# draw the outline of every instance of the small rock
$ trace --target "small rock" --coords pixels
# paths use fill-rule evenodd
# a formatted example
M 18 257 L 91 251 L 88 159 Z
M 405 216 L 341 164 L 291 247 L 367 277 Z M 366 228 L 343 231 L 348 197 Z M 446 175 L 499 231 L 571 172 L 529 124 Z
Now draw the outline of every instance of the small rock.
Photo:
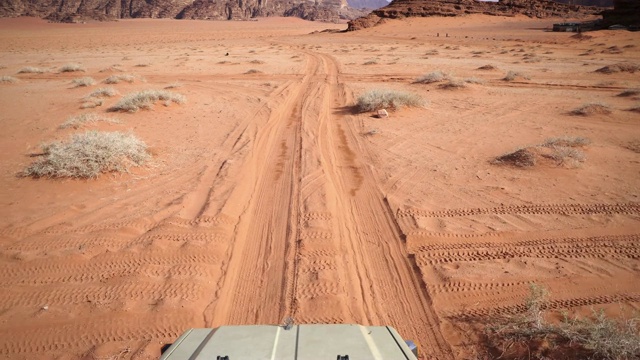
M 381 109 L 377 111 L 377 114 L 378 118 L 388 118 L 389 116 L 388 111 L 387 113 L 386 109 Z

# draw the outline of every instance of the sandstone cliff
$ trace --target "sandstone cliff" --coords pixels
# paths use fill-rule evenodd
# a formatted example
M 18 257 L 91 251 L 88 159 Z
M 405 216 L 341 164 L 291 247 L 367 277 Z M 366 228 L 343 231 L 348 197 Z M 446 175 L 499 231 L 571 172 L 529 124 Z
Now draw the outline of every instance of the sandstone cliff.
M 501 0 L 497 2 L 481 2 L 474 0 L 395 0 L 386 7 L 375 10 L 368 16 L 351 21 L 348 27 L 350 31 L 373 26 L 388 18 L 443 16 L 459 16 L 469 14 L 484 14 L 500 16 L 512 16 L 519 14 L 539 18 L 569 16 L 575 18 L 602 13 L 602 8 L 562 4 L 553 1 L 541 0 Z
M 335 21 L 353 19 L 366 14 L 366 12 L 349 8 L 346 0 L 318 0 L 311 2 L 303 0 L 124 0 L 0 0 L 0 17 L 31 16 L 39 17 L 54 21 L 74 22 L 89 19 L 105 20 L 129 18 L 169 18 L 192 19 L 233 20 L 245 20 L 256 17 L 267 16 L 297 16 L 312 20 Z

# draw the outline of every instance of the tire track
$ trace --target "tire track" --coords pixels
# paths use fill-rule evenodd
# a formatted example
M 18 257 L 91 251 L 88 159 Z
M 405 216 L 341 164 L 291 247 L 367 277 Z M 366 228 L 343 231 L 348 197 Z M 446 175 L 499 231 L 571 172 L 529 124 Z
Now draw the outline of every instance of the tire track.
M 416 209 L 398 210 L 397 215 L 399 217 L 415 216 L 422 217 L 438 217 L 442 218 L 451 217 L 457 217 L 479 215 L 490 215 L 527 214 L 545 215 L 549 214 L 568 215 L 618 214 L 633 215 L 640 215 L 640 203 L 622 204 L 558 204 L 536 205 L 509 206 L 489 208 L 482 208 L 454 209 L 438 211 L 431 211 Z

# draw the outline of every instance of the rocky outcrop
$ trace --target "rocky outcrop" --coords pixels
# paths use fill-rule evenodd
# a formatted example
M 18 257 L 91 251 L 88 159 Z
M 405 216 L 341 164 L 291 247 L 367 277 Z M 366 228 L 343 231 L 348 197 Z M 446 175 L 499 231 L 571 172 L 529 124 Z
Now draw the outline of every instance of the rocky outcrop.
M 513 16 L 520 14 L 537 18 L 568 16 L 576 18 L 602 13 L 602 8 L 562 4 L 551 1 L 541 0 L 501 0 L 497 2 L 481 2 L 474 0 L 395 0 L 386 7 L 375 10 L 367 16 L 349 22 L 348 31 L 356 30 L 377 25 L 383 20 L 390 18 L 444 16 L 459 16 L 471 14 L 483 14 L 501 16 Z
M 553 0 L 553 1 L 565 4 L 576 5 L 586 6 L 607 7 L 613 7 L 613 0 Z
M 353 19 L 363 15 L 364 11 L 358 11 L 348 8 L 347 0 L 317 0 L 312 2 L 295 0 L 114 0 L 0 0 L 0 17 L 32 16 L 39 17 L 58 22 L 71 22 L 89 19 L 106 20 L 129 18 L 168 18 L 191 19 L 232 20 L 247 20 L 251 18 L 267 16 L 297 16 L 309 19 L 328 21 L 336 21 Z
M 614 10 L 608 10 L 603 12 L 603 25 L 606 26 L 616 25 L 618 24 L 628 26 L 635 26 L 637 30 L 640 26 L 640 0 L 614 0 Z

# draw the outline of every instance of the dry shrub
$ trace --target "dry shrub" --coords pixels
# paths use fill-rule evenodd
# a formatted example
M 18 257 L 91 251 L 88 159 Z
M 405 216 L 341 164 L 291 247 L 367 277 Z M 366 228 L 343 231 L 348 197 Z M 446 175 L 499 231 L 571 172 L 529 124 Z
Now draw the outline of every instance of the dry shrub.
M 630 63 L 624 62 L 626 63 L 619 63 L 605 66 L 596 70 L 596 72 L 600 73 L 609 74 L 621 72 L 626 72 L 633 73 L 640 70 L 640 66 L 636 64 Z
M 118 123 L 120 121 L 99 114 L 93 113 L 87 113 L 69 117 L 64 123 L 60 125 L 60 129 L 72 128 L 77 129 L 83 125 L 91 123 L 100 122 Z
M 485 65 L 478 68 L 478 70 L 497 70 L 497 67 L 496 67 L 492 65 L 488 64 L 489 65 Z
M 638 325 L 638 318 L 626 319 L 619 321 L 608 318 L 603 311 L 594 310 L 590 318 L 569 317 L 565 310 L 563 319 L 557 324 L 550 323 L 545 320 L 545 309 L 548 301 L 546 289 L 535 284 L 530 284 L 530 293 L 525 302 L 525 312 L 517 315 L 507 315 L 490 319 L 485 329 L 487 344 L 497 352 L 501 353 L 500 358 L 561 359 L 637 359 L 640 355 L 640 329 Z
M 640 113 L 640 105 L 636 105 L 636 106 L 629 108 L 628 111 Z
M 447 82 L 440 85 L 439 84 L 439 88 L 452 90 L 466 88 L 467 85 L 466 85 L 465 81 L 457 79 L 452 79 Z
M 262 71 L 255 69 L 251 69 L 244 73 L 247 74 L 257 74 L 262 73 Z
M 19 80 L 17 78 L 10 76 L 1 76 L 0 79 L 0 83 L 4 84 L 17 83 Z
M 594 115 L 598 114 L 603 115 L 611 114 L 612 111 L 609 105 L 602 103 L 589 103 L 581 106 L 571 111 L 571 115 L 587 116 Z
M 559 137 L 548 138 L 543 142 L 542 146 L 549 147 L 583 147 L 588 145 L 592 142 L 589 138 L 583 137 L 576 137 L 565 136 Z
M 376 60 L 370 60 L 365 62 L 364 61 L 363 65 L 374 65 L 378 64 L 378 61 Z
M 484 84 L 484 80 L 473 77 L 469 78 L 466 78 L 462 80 L 466 83 L 475 84 Z
M 146 90 L 135 93 L 132 93 L 125 96 L 117 103 L 113 107 L 109 108 L 109 111 L 120 111 L 135 112 L 141 109 L 150 109 L 155 102 L 160 100 L 165 101 L 165 105 L 168 105 L 172 102 L 179 104 L 183 104 L 186 100 L 183 95 L 164 90 Z
M 499 156 L 492 161 L 493 164 L 500 165 L 508 165 L 518 167 L 531 167 L 536 165 L 536 157 L 534 153 L 528 148 L 521 148 L 513 152 Z
M 418 79 L 416 79 L 414 83 L 427 84 L 438 82 L 446 81 L 452 79 L 451 75 L 447 73 L 445 73 L 439 70 L 420 76 Z
M 82 65 L 78 64 L 70 63 L 72 64 L 67 64 L 61 67 L 59 70 L 61 73 L 68 72 L 83 72 L 86 70 L 85 69 Z
M 261 60 L 253 59 L 255 60 L 250 61 L 250 63 L 255 64 L 264 64 L 265 62 Z
M 123 81 L 125 82 L 132 83 L 135 81 L 135 77 L 133 75 L 127 74 L 117 74 L 119 75 L 114 75 L 110 76 L 106 79 L 103 82 L 107 84 L 116 84 Z
M 46 72 L 46 70 L 41 68 L 33 67 L 28 66 L 30 67 L 25 67 L 20 69 L 18 72 L 18 74 L 23 73 L 36 73 L 38 74 Z
M 89 77 L 83 77 L 81 78 L 73 79 L 72 82 L 75 86 L 76 87 L 86 87 L 94 85 L 96 82 L 93 78 Z
M 631 97 L 640 95 L 640 89 L 629 89 L 622 92 L 617 95 L 619 97 Z
M 627 144 L 624 147 L 634 152 L 639 153 L 640 153 L 640 139 L 636 139 L 631 141 Z
M 99 88 L 94 91 L 87 96 L 87 98 L 96 97 L 112 97 L 118 94 L 118 93 L 114 88 L 110 87 L 106 87 L 104 88 Z
M 58 142 L 42 145 L 43 157 L 31 165 L 21 174 L 25 176 L 57 178 L 63 177 L 86 178 L 95 178 L 102 173 L 115 172 L 126 172 L 131 166 L 140 166 L 146 163 L 150 157 L 148 153 L 146 144 L 132 134 L 125 134 L 118 132 L 102 132 L 91 131 L 80 134 L 75 134 L 67 142 Z
M 530 77 L 520 72 L 510 71 L 505 75 L 506 76 L 502 79 L 505 81 L 513 81 L 519 79 L 530 80 Z
M 399 109 L 406 106 L 411 107 L 420 107 L 425 105 L 426 101 L 420 96 L 416 94 L 397 90 L 379 89 L 374 89 L 366 92 L 358 97 L 356 106 L 360 112 L 375 111 L 381 109 Z
M 426 51 L 424 55 L 430 56 L 431 55 L 438 55 L 439 53 L 440 52 L 436 49 L 434 49 Z

